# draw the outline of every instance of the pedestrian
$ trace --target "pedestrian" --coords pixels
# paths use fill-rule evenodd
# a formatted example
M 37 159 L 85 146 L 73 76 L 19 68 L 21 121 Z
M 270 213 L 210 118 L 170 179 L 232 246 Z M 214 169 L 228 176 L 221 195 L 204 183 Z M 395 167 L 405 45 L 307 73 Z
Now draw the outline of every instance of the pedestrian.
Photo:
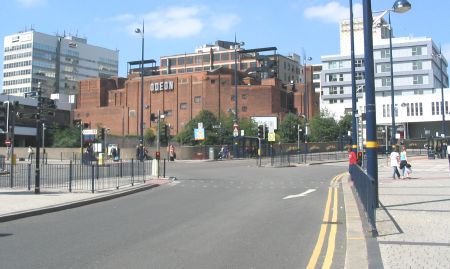
M 396 179 L 395 177 L 397 174 L 397 176 L 400 180 L 401 177 L 399 172 L 398 169 L 400 157 L 398 152 L 396 150 L 396 145 L 392 146 L 392 151 L 390 155 L 390 161 L 393 173 L 392 177 L 393 177 L 394 181 Z
M 349 171 L 350 175 L 351 175 L 355 166 L 356 164 L 357 166 L 357 157 L 356 152 L 352 150 L 351 146 L 348 146 L 349 166 Z
M 33 156 L 34 151 L 33 150 L 31 146 L 29 146 L 28 149 L 28 161 L 31 161 Z
M 402 150 L 400 154 L 400 166 L 399 166 L 402 171 L 402 178 L 409 178 L 409 175 L 407 165 L 407 158 L 406 147 L 404 146 L 402 146 Z
M 175 147 L 173 145 L 169 145 L 169 161 L 174 161 L 176 157 Z

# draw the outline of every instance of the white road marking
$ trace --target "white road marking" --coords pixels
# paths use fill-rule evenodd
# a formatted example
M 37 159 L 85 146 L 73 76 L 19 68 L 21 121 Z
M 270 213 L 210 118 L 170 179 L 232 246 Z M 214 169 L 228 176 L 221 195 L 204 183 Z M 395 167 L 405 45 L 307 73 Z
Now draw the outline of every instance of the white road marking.
M 302 193 L 294 195 L 289 195 L 283 198 L 284 199 L 288 199 L 292 198 L 303 197 L 310 193 L 314 192 L 315 191 L 317 190 L 315 189 L 308 189 L 308 190 Z

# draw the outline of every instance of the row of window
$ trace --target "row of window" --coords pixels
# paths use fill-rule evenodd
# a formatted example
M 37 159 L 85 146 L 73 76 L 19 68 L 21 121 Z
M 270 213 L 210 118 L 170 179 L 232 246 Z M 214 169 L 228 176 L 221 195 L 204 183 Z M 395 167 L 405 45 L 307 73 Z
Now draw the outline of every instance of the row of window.
M 187 56 L 175 58 L 161 59 L 161 67 L 173 66 L 178 65 L 183 65 L 200 64 L 205 63 L 203 62 L 209 63 L 211 59 L 209 52 L 208 54 L 199 55 L 193 56 Z M 222 53 L 214 53 L 213 61 L 223 61 L 234 60 L 234 52 L 226 52 Z
M 10 72 L 6 72 L 4 73 L 4 77 L 10 77 L 15 76 L 26 75 L 31 74 L 31 69 L 25 69 L 23 70 L 14 71 Z
M 442 108 L 442 102 L 432 102 L 432 115 L 441 115 L 439 114 L 442 113 L 443 106 Z M 444 114 L 449 114 L 448 105 L 448 101 L 445 101 L 445 105 L 444 107 L 445 109 Z
M 345 101 L 342 99 L 329 99 L 329 103 L 332 104 L 338 103 L 342 103 Z
M 17 67 L 30 66 L 32 61 L 31 60 L 27 60 L 27 61 L 16 62 L 14 63 L 4 64 L 4 69 L 17 68 Z
M 21 87 L 21 88 L 5 89 L 4 89 L 3 93 L 6 94 L 22 93 L 29 92 L 31 91 L 31 87 Z
M 28 52 L 18 53 L 10 55 L 5 55 L 4 57 L 4 61 L 12 60 L 17 59 L 32 57 L 30 56 L 32 55 L 30 51 Z
M 34 46 L 34 49 L 37 49 L 53 53 L 56 53 L 56 47 L 45 44 L 40 43 L 36 42 L 35 42 L 33 46 Z
M 23 78 L 25 79 L 20 79 L 5 81 L 3 81 L 3 86 L 7 86 L 14 85 L 30 83 L 31 81 L 31 79 L 29 78 Z
M 4 51 L 7 52 L 19 50 L 28 49 L 32 47 L 32 43 L 26 43 L 24 44 L 18 45 L 7 47 L 6 46 Z

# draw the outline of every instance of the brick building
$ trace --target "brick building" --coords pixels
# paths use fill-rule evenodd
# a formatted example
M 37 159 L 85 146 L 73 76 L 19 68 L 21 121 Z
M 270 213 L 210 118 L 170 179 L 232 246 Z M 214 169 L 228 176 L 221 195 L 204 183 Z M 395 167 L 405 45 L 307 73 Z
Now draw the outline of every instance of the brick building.
M 234 110 L 234 81 L 233 70 L 224 67 L 213 70 L 181 74 L 172 74 L 144 76 L 144 129 L 151 128 L 156 128 L 156 124 L 150 121 L 151 113 L 157 114 L 158 110 L 166 115 L 165 122 L 170 125 L 170 134 L 174 135 L 181 131 L 185 125 L 202 110 L 209 110 L 217 116 Z M 140 84 L 141 80 L 139 74 L 130 73 L 129 78 L 96 78 L 80 81 L 80 91 L 78 97 L 77 107 L 74 111 L 74 118 L 90 124 L 91 128 L 101 127 L 109 128 L 112 135 L 139 135 L 140 114 Z M 303 90 L 302 85 L 298 84 L 294 88 L 282 84 L 277 78 L 273 78 L 260 80 L 247 74 L 238 72 L 238 114 L 240 118 L 256 116 L 277 116 L 280 122 L 289 111 L 303 115 Z M 310 98 L 315 99 L 312 93 Z

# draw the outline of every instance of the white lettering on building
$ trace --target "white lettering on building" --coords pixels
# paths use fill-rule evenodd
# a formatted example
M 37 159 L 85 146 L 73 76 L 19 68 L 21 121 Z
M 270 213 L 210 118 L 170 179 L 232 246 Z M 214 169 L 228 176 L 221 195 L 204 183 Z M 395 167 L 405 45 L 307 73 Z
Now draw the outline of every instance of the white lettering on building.
M 154 92 L 163 91 L 174 90 L 174 82 L 172 81 L 162 81 L 164 82 L 151 83 L 150 86 L 151 91 Z

